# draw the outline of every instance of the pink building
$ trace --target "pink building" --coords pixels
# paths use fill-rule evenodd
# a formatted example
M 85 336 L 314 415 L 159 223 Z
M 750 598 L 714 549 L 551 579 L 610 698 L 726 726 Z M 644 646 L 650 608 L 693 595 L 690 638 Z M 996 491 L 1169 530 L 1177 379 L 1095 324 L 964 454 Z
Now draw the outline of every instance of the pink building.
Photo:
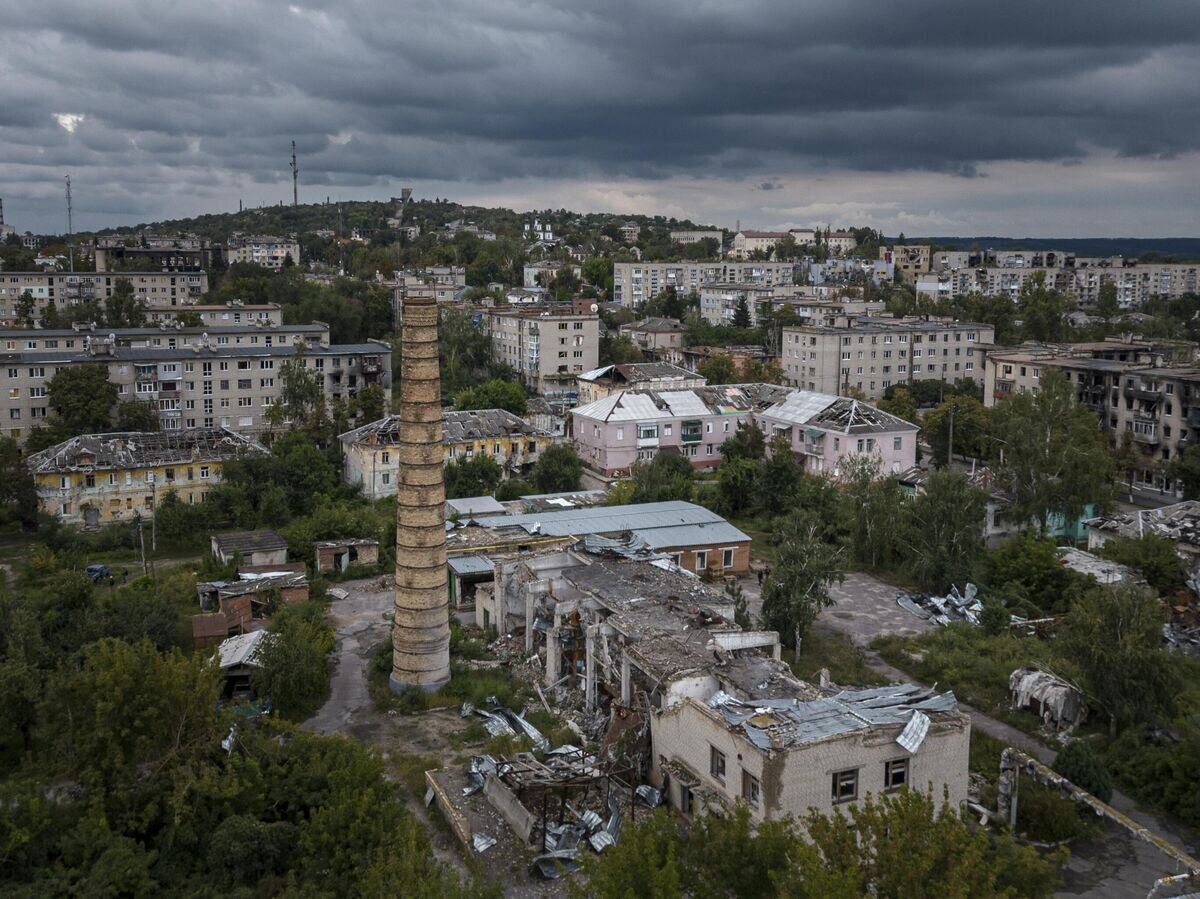
M 918 426 L 852 399 L 763 384 L 714 386 L 675 391 L 624 391 L 573 409 L 573 443 L 589 468 L 609 476 L 624 474 L 635 462 L 652 460 L 658 452 L 677 452 L 699 469 L 715 467 L 721 462 L 721 445 L 743 424 L 760 426 L 769 439 L 783 433 L 808 471 L 838 477 L 845 457 L 860 454 L 876 456 L 884 473 L 898 473 L 915 464 Z

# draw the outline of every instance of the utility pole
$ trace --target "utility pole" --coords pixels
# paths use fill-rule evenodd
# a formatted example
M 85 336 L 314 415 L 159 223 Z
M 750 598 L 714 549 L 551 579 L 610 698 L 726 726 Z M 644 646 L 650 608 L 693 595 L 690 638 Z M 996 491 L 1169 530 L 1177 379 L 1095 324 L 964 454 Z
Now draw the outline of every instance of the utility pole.
M 293 206 L 298 206 L 298 168 L 296 154 L 296 145 L 294 139 L 291 143 L 291 167 L 293 182 Z
M 156 475 L 152 472 L 147 475 L 151 488 L 152 494 L 152 503 L 151 507 L 152 519 L 152 551 L 157 552 L 156 529 L 157 512 L 156 491 Z
M 148 567 L 145 552 L 143 525 L 143 520 L 139 514 L 137 521 L 138 535 L 140 548 L 142 565 L 144 574 L 148 575 Z
M 69 254 L 70 266 L 70 272 L 74 274 L 74 254 L 72 200 L 70 175 L 65 175 L 65 190 L 67 210 L 67 221 L 68 229 L 67 242 Z
M 954 427 L 955 415 L 957 410 L 957 406 L 952 405 L 949 415 L 948 455 L 947 462 L 948 467 L 952 464 L 953 450 Z

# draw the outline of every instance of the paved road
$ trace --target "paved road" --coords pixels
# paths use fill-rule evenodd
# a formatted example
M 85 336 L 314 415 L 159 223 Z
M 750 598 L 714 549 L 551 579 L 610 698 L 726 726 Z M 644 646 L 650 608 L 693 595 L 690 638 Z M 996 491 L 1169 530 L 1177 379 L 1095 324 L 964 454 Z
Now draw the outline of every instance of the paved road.
M 1177 872 L 1172 861 L 1151 846 L 1111 824 L 1097 841 L 1073 851 L 1061 896 L 1085 895 L 1102 899 L 1144 899 L 1156 878 Z M 891 633 L 913 635 L 935 627 L 896 606 L 897 589 L 865 573 L 852 573 L 831 592 L 839 603 L 820 617 L 816 627 L 827 632 L 842 633 L 864 648 L 867 665 L 894 682 L 919 682 L 913 677 L 886 662 L 866 646 L 876 636 Z M 1027 734 L 961 701 L 959 706 L 970 716 L 973 727 L 1050 765 L 1057 752 Z M 1126 795 L 1114 791 L 1112 807 L 1196 856 L 1199 844 L 1195 834 L 1187 833 L 1168 821 L 1142 809 Z

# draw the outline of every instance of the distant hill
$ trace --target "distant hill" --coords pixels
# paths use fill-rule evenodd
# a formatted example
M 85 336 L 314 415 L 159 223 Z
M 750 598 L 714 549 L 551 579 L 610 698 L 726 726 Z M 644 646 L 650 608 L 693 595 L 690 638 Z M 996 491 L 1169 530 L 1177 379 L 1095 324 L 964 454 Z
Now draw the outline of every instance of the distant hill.
M 915 238 L 906 236 L 905 241 L 909 243 L 930 243 L 946 249 L 954 248 L 965 250 L 975 246 L 986 249 L 1063 250 L 1083 256 L 1118 256 L 1136 258 L 1152 252 L 1181 261 L 1200 261 L 1200 238 L 1016 238 L 991 236 L 963 237 L 942 236 Z

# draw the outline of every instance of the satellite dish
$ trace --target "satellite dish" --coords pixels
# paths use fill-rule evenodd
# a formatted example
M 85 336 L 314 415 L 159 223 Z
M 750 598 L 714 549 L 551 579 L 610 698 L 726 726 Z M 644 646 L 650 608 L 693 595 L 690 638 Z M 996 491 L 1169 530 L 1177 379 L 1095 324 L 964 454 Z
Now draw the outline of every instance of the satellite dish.
M 590 305 L 590 311 L 593 313 L 597 313 L 599 309 L 598 304 L 594 303 Z

